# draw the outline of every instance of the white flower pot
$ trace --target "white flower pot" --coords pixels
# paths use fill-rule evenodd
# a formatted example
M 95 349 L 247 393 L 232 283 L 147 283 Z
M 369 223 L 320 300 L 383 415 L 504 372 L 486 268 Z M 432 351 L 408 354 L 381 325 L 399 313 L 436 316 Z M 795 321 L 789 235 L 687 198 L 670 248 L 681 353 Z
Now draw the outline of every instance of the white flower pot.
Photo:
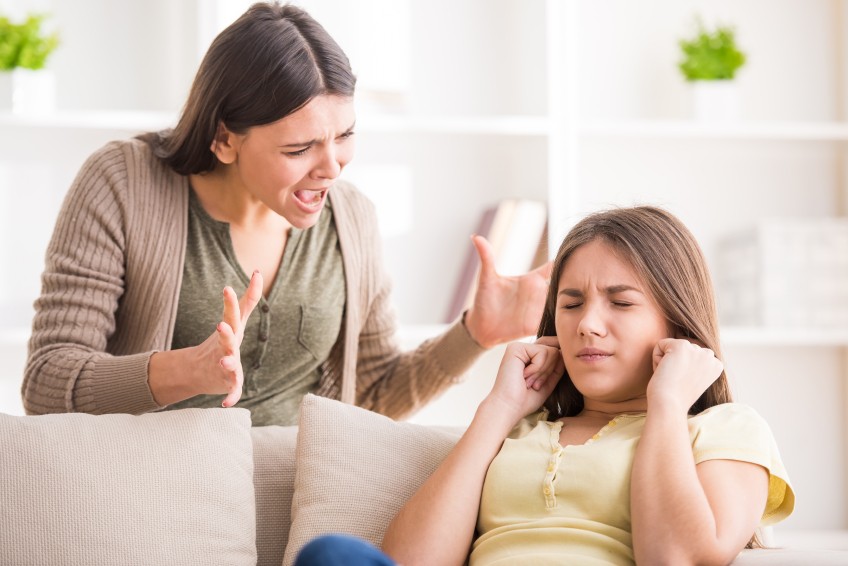
M 0 71 L 0 110 L 10 111 L 16 114 L 29 114 L 48 113 L 55 110 L 55 80 L 52 71 L 43 69 L 35 70 L 17 68 L 11 71 Z
M 739 97 L 736 83 L 731 80 L 699 80 L 692 83 L 694 117 L 697 121 L 707 123 L 738 121 L 740 113 Z

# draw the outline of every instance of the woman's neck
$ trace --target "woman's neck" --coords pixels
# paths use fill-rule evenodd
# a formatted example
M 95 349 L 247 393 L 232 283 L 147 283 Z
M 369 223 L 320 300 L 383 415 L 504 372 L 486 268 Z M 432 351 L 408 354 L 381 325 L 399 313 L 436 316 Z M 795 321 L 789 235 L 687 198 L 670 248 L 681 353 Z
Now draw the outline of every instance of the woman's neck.
M 227 179 L 225 170 L 217 170 L 209 173 L 190 176 L 190 183 L 205 211 L 216 220 L 229 223 L 233 227 L 251 226 L 256 227 L 262 226 L 269 222 L 276 225 L 285 220 L 260 201 L 251 195 L 238 184 Z

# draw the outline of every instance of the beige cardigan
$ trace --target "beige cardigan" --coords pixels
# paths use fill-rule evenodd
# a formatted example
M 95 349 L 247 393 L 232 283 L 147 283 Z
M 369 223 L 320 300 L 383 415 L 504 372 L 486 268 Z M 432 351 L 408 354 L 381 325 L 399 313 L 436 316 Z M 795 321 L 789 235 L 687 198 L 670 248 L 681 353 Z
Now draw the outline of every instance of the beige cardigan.
M 177 174 L 153 156 L 148 145 L 140 140 L 110 142 L 87 159 L 64 200 L 46 256 L 41 295 L 37 301 L 22 392 L 25 409 L 30 414 L 65 412 L 112 413 L 141 413 L 158 409 L 147 383 L 147 365 L 152 352 L 170 349 L 185 255 L 189 187 L 188 178 Z M 404 354 L 399 351 L 396 340 L 396 320 L 390 304 L 390 285 L 382 263 L 373 205 L 351 185 L 338 181 L 330 193 L 345 271 L 346 300 L 342 331 L 325 364 L 318 393 L 401 419 L 445 389 L 469 368 L 483 350 L 473 341 L 461 323 L 455 323 L 443 334 Z

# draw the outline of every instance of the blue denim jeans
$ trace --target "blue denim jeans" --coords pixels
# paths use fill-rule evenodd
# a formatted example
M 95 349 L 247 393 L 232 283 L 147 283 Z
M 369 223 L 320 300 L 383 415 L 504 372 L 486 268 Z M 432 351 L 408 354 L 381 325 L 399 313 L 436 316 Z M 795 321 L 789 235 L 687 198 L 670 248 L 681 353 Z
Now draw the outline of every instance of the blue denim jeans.
M 349 535 L 333 534 L 318 537 L 309 542 L 297 555 L 294 566 L 395 566 L 395 562 L 378 549 L 364 540 Z

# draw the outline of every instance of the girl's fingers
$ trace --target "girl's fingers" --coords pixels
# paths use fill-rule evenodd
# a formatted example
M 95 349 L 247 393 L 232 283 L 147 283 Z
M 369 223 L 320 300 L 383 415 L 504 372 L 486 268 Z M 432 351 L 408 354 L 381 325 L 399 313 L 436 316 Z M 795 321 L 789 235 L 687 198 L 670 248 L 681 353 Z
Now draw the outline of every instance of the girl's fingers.
M 559 349 L 559 344 L 557 336 L 541 336 L 536 339 L 535 344 L 537 344 Z

